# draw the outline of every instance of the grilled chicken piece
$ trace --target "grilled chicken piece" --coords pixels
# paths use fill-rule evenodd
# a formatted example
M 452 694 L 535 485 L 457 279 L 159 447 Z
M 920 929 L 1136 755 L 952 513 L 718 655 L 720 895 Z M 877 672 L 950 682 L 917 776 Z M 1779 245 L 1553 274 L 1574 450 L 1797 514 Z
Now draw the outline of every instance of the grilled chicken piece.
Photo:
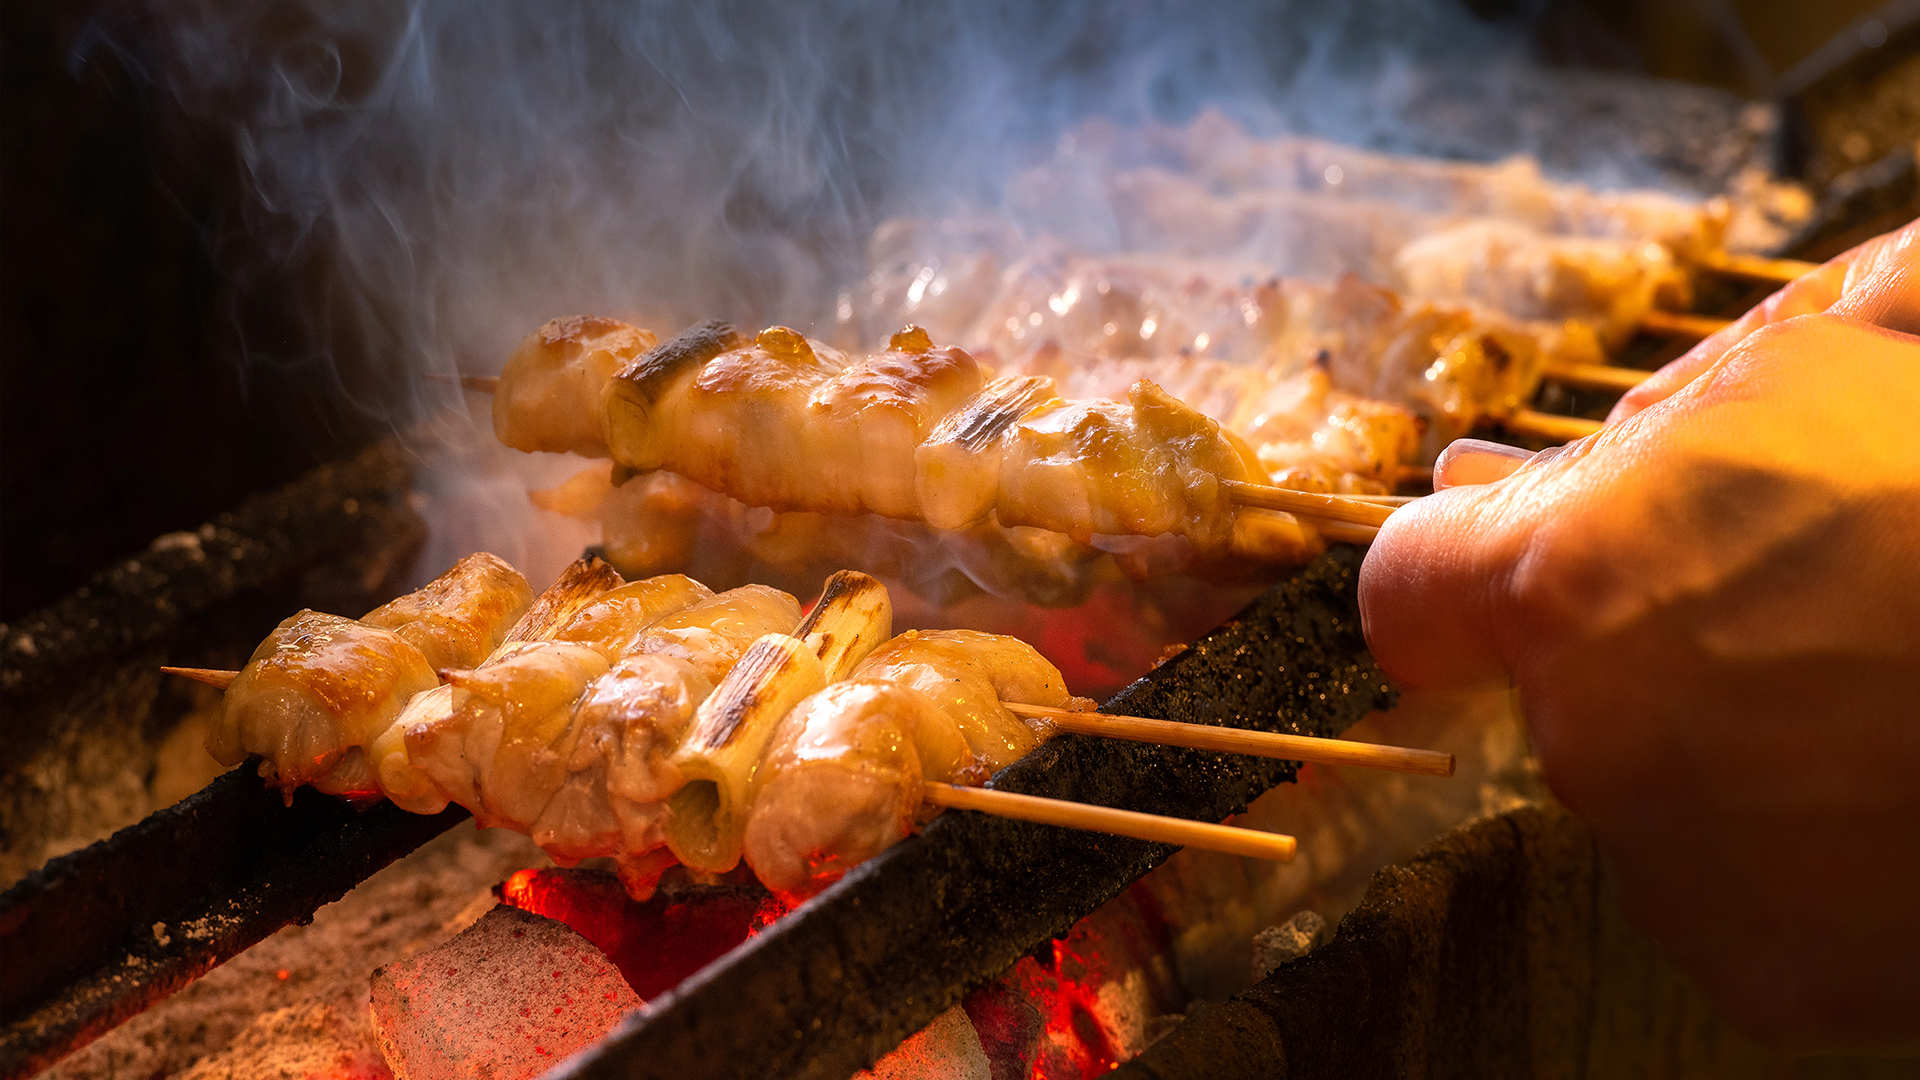
M 220 722 L 208 736 L 208 750 L 226 765 L 259 753 L 284 793 L 309 783 L 331 794 L 372 797 L 381 791 L 372 747 L 416 694 L 437 686 L 441 669 L 476 664 L 494 649 L 529 607 L 533 592 L 524 577 L 498 557 L 483 552 L 468 556 L 426 586 L 376 609 L 358 621 L 306 610 L 281 624 L 262 644 L 228 690 Z
M 975 757 L 954 720 L 922 692 L 881 678 L 865 676 L 829 686 L 804 700 L 789 713 L 760 767 L 767 775 L 745 826 L 743 856 L 761 882 L 776 892 L 794 896 L 810 895 L 911 832 L 922 809 L 922 781 L 964 782 L 976 776 Z
M 606 415 L 610 449 L 616 462 L 638 472 L 665 468 L 717 490 L 734 492 L 752 504 L 783 506 L 805 497 L 810 474 L 790 467 L 795 462 L 818 462 L 804 418 L 813 391 L 847 366 L 847 357 L 786 327 L 769 327 L 743 348 L 730 327 L 699 326 L 642 357 L 611 382 Z M 741 452 L 746 440 L 752 440 L 751 454 Z
M 1229 546 L 1234 508 L 1219 481 L 1265 482 L 1265 472 L 1211 420 L 1144 379 L 1132 385 L 1125 400 L 1089 399 L 1049 402 L 1012 426 L 1006 438 L 995 512 L 1001 525 L 1038 527 L 1066 534 L 1084 543 L 1097 534 L 1154 536 L 1165 533 L 1183 534 L 1203 549 Z
M 712 693 L 713 683 L 685 661 L 657 654 L 634 654 L 617 661 L 607 673 L 590 682 L 573 708 L 569 730 L 562 743 L 568 775 L 532 826 L 531 837 L 562 863 L 600 855 L 614 858 L 624 885 L 634 897 L 645 899 L 672 858 L 662 858 L 666 838 L 667 798 L 682 787 L 682 774 L 670 760 L 700 704 Z
M 389 630 L 418 647 L 435 671 L 476 666 L 501 644 L 509 629 L 527 610 L 533 599 L 533 590 L 523 575 L 498 557 L 482 551 L 462 558 L 455 566 L 419 590 L 396 599 L 364 615 L 360 622 Z
M 1394 278 L 1406 295 L 1417 300 L 1483 306 L 1521 320 L 1578 320 L 1592 327 L 1608 347 L 1618 348 L 1632 336 L 1651 309 L 1686 310 L 1694 303 L 1691 280 L 1661 244 L 1582 237 L 1546 238 L 1523 225 L 1510 221 L 1480 220 L 1415 238 L 1394 255 Z
M 414 725 L 404 736 L 409 759 L 452 801 L 468 808 L 482 827 L 504 826 L 527 833 L 566 777 L 565 743 L 572 707 L 589 682 L 608 671 L 606 658 L 585 646 L 539 640 L 507 646 L 502 655 L 475 669 L 447 672 L 453 689 L 448 717 L 438 722 Z
M 1386 494 L 1392 491 L 1399 467 L 1418 459 L 1425 425 L 1417 415 L 1404 407 L 1335 390 L 1326 364 L 1315 364 L 1294 377 L 1269 384 L 1261 396 L 1250 396 L 1240 412 L 1251 415 L 1242 429 L 1275 485 L 1302 490 L 1348 494 Z
M 629 583 L 601 594 L 572 614 L 552 636 L 554 640 L 583 645 L 596 649 L 612 663 L 635 649 L 642 634 L 661 619 L 709 599 L 714 595 L 706 586 L 682 574 L 665 574 Z
M 887 352 L 854 361 L 787 328 L 763 330 L 752 346 L 722 352 L 672 375 L 617 379 L 613 449 L 616 460 L 634 470 L 666 469 L 753 505 L 841 514 L 873 513 L 906 518 L 918 517 L 912 452 L 950 409 L 980 388 L 983 376 L 971 357 L 957 348 L 934 349 L 925 333 L 914 327 L 895 335 Z M 647 387 L 656 389 L 644 409 L 633 404 Z
M 603 394 L 614 375 L 658 342 L 653 333 L 616 320 L 587 315 L 551 320 L 523 341 L 506 363 L 491 403 L 496 434 L 503 444 L 523 451 L 568 452 L 604 458 L 608 453 L 602 429 Z
M 1001 700 L 1056 707 L 1075 707 L 1085 699 L 1074 699 L 1066 690 L 1064 676 L 1029 645 L 1015 638 L 965 630 L 909 631 L 879 646 L 856 670 L 856 677 L 881 679 L 921 691 L 952 718 L 980 763 L 991 773 L 1012 762 L 1039 743 L 1040 733 L 1000 705 Z
M 807 506 L 817 512 L 837 514 L 873 513 L 907 519 L 921 517 L 914 452 L 952 409 L 981 390 L 984 376 L 970 355 L 954 347 L 934 348 L 925 330 L 911 326 L 893 335 L 887 351 L 852 364 L 819 386 L 808 401 L 805 416 L 811 447 L 810 480 L 816 487 Z
M 636 637 L 631 652 L 662 655 L 684 661 L 713 683 L 719 683 L 753 642 L 768 634 L 789 632 L 800 620 L 799 602 L 788 593 L 762 585 L 749 585 L 717 594 L 675 613 L 661 617 Z
M 1483 417 L 1507 415 L 1527 403 L 1538 384 L 1542 362 L 1548 354 L 1579 358 L 1593 340 L 1574 334 L 1541 336 L 1517 324 L 1468 309 L 1407 302 L 1386 289 L 1367 285 L 1350 275 L 1334 286 L 1327 303 L 1327 365 L 1334 387 L 1370 398 L 1408 404 L 1429 423 L 1423 457 L 1427 460 Z
M 1068 696 L 1060 672 L 1019 639 L 969 631 L 909 632 L 887 642 L 862 664 L 856 677 L 813 694 L 789 713 L 760 767 L 764 775 L 744 836 L 746 859 L 765 885 L 784 894 L 810 895 L 909 833 L 922 810 L 922 782 L 977 783 L 1036 744 L 1048 732 L 1017 719 L 1000 704 L 1004 701 L 1091 708 L 1092 702 Z
M 262 774 L 290 800 L 294 789 L 308 783 L 329 794 L 371 799 L 380 793 L 368 753 L 374 739 L 387 728 L 413 696 L 440 683 L 431 664 L 416 646 L 389 630 L 305 609 L 280 624 L 258 648 L 226 691 L 222 712 L 207 737 L 207 749 L 221 764 L 236 765 L 252 754 L 263 756 Z

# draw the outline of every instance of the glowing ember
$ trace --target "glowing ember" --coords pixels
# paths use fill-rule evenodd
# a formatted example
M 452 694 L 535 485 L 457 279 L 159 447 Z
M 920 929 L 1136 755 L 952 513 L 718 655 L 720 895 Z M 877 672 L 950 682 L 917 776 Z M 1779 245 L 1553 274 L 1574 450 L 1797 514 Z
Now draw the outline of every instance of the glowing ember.
M 656 998 L 789 911 L 791 907 L 751 883 L 674 887 L 666 885 L 648 901 L 632 901 L 613 874 L 588 870 L 530 869 L 517 872 L 499 888 L 503 903 L 565 923 L 612 959 L 633 990 L 644 1000 Z

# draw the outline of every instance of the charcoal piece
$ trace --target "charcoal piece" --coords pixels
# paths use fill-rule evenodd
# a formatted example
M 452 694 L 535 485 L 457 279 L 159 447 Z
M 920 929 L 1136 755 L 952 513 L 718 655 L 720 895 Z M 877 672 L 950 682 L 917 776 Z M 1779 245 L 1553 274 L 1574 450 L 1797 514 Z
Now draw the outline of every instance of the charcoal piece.
M 1064 936 L 1074 924 L 1172 854 L 1171 846 L 950 811 L 918 835 L 886 851 L 676 989 L 595 1049 L 569 1062 L 557 1076 L 642 1078 L 717 1075 L 840 1078 L 861 1069 L 1046 940 Z M 1361 551 L 1338 547 L 1111 700 L 1112 711 L 1331 737 L 1394 698 L 1363 644 L 1356 597 Z M 1209 821 L 1222 820 L 1296 772 L 1294 763 L 1063 735 L 996 775 L 995 787 Z
M 370 1006 L 377 1037 L 397 1080 L 451 1080 L 479 1076 L 495 1080 L 529 1080 L 608 1031 L 642 1003 L 611 960 L 566 924 L 502 904 L 451 940 L 428 952 L 381 967 L 372 976 Z

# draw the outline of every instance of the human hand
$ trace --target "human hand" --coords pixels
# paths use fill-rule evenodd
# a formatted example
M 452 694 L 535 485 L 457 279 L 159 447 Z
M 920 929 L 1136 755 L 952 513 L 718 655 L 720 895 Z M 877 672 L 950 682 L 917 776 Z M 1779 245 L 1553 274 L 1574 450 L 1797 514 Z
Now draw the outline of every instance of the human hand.
M 1510 680 L 1516 687 L 1553 791 L 1589 824 L 1613 867 L 1626 913 L 1699 982 L 1730 1020 L 1769 1041 L 1796 1048 L 1920 1048 L 1920 467 L 1920 249 L 1920 225 L 1852 251 L 1683 358 L 1616 409 L 1616 421 L 1596 436 L 1520 461 L 1484 444 L 1455 444 L 1436 466 L 1436 495 L 1394 513 L 1372 546 L 1361 577 L 1361 607 L 1370 645 L 1386 671 L 1407 685 L 1443 688 Z

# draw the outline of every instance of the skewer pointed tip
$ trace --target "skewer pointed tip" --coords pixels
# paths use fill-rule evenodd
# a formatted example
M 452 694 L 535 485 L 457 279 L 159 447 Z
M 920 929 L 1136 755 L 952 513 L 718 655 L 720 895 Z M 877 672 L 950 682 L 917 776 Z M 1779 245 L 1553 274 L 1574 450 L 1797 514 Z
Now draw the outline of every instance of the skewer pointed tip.
M 230 686 L 240 672 L 232 670 L 166 666 L 162 665 L 160 669 L 163 673 L 191 679 L 224 690 Z

